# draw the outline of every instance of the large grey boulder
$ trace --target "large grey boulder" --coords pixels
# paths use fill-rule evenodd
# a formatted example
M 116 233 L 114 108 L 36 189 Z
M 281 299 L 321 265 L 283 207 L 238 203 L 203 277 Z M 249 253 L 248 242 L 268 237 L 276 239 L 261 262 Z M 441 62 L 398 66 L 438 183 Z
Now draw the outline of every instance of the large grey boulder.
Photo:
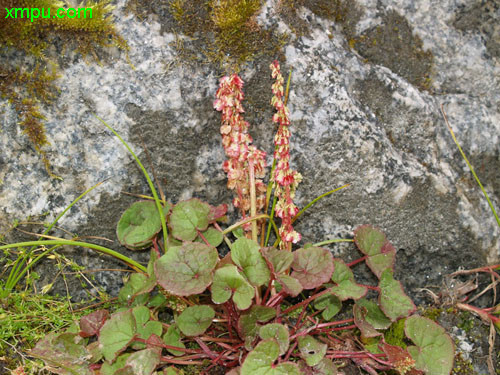
M 441 284 L 441 276 L 462 267 L 480 266 L 500 259 L 500 230 L 450 136 L 439 109 L 442 104 L 465 152 L 469 155 L 494 205 L 500 208 L 500 105 L 498 24 L 490 20 L 498 16 L 498 3 L 487 10 L 458 0 L 422 1 L 402 0 L 362 1 L 350 2 L 338 23 L 315 12 L 314 1 L 299 1 L 293 14 L 281 15 L 275 1 L 267 1 L 256 21 L 261 28 L 270 28 L 289 33 L 290 39 L 281 51 L 282 71 L 293 68 L 290 98 L 293 166 L 305 176 L 296 193 L 299 208 L 324 192 L 350 182 L 350 187 L 319 202 L 304 215 L 296 227 L 306 243 L 351 236 L 355 226 L 367 223 L 381 227 L 398 250 L 396 274 L 417 303 L 425 298 L 417 289 Z M 118 245 L 114 228 L 122 213 L 135 199 L 120 192 L 148 193 L 148 186 L 125 147 L 95 118 L 94 113 L 114 127 L 132 146 L 146 166 L 150 164 L 141 144 L 145 144 L 157 175 L 170 202 L 197 196 L 213 204 L 230 203 L 232 195 L 225 187 L 226 179 L 221 167 L 224 157 L 219 134 L 220 114 L 211 107 L 219 79 L 225 72 L 211 64 L 184 60 L 176 46 L 181 42 L 192 46 L 197 40 L 177 33 L 171 17 L 166 16 L 163 2 L 155 2 L 160 10 L 140 19 L 125 10 L 125 1 L 120 0 L 114 12 L 120 32 L 130 45 L 129 64 L 123 52 L 113 51 L 107 64 L 100 65 L 79 60 L 65 67 L 58 84 L 62 93 L 53 107 L 43 109 L 50 146 L 46 149 L 54 171 L 62 180 L 49 178 L 38 156 L 16 126 L 17 116 L 4 100 L 0 141 L 0 232 L 7 231 L 14 219 L 42 216 L 48 222 L 84 190 L 101 181 L 106 181 L 66 215 L 59 225 L 81 236 L 102 236 L 114 241 L 101 243 L 146 262 L 148 253 L 133 253 Z M 255 143 L 271 155 L 273 132 L 269 65 L 275 56 L 267 55 L 243 65 L 240 73 L 246 84 L 244 105 Z M 66 255 L 91 270 L 118 267 L 112 259 L 81 249 L 68 249 Z M 121 274 L 114 272 L 96 272 L 96 284 L 115 294 L 121 284 Z M 351 244 L 330 246 L 335 254 L 351 260 L 359 256 Z M 48 261 L 40 270 L 40 286 L 52 281 L 55 271 Z M 80 298 L 79 285 L 75 281 L 70 294 Z M 23 237 L 17 232 L 8 232 L 9 241 Z

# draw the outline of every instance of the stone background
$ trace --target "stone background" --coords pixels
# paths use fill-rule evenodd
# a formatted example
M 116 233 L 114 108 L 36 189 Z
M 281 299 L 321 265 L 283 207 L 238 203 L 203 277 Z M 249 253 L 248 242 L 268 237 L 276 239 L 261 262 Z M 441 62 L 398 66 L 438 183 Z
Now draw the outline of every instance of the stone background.
M 323 1 L 296 0 L 294 9 L 283 11 L 275 1 L 267 1 L 255 21 L 258 28 L 287 34 L 288 40 L 277 53 L 266 52 L 241 66 L 240 74 L 244 80 L 246 118 L 251 124 L 251 133 L 258 147 L 271 151 L 274 128 L 272 123 L 270 61 L 279 57 L 284 72 L 294 68 L 289 103 L 292 120 L 292 164 L 305 176 L 296 196 L 300 208 L 324 192 L 350 182 L 351 186 L 317 203 L 296 225 L 306 243 L 351 236 L 355 226 L 367 223 L 381 227 L 398 250 L 396 275 L 418 304 L 427 300 L 419 287 L 440 288 L 444 274 L 500 260 L 500 229 L 452 140 L 439 109 L 443 104 L 456 135 L 477 171 L 496 208 L 500 207 L 500 8 L 499 1 L 439 0 L 360 0 L 343 4 L 341 17 L 329 18 L 319 10 Z M 203 37 L 183 34 L 169 13 L 166 1 L 133 1 L 133 12 L 130 3 L 119 0 L 114 11 L 118 30 L 131 47 L 129 52 L 106 50 L 103 65 L 70 54 L 61 57 L 65 63 L 57 83 L 62 91 L 54 106 L 43 109 L 50 146 L 46 148 L 54 172 L 63 180 L 50 179 L 39 156 L 17 126 L 17 116 L 5 101 L 1 101 L 0 166 L 0 233 L 8 232 L 8 241 L 26 238 L 22 233 L 8 230 L 15 219 L 50 221 L 80 193 L 100 181 L 106 181 L 69 212 L 59 226 L 81 236 L 102 236 L 114 242 L 95 241 L 131 255 L 116 242 L 115 226 L 123 210 L 136 199 L 120 192 L 148 193 L 148 186 L 130 155 L 114 136 L 94 117 L 94 113 L 109 123 L 130 143 L 145 165 L 149 166 L 142 144 L 149 150 L 151 161 L 170 202 L 197 196 L 215 205 L 232 201 L 221 166 L 224 156 L 219 134 L 220 114 L 211 109 L 219 78 L 227 72 L 224 67 L 209 61 L 203 53 Z M 111 259 L 80 249 L 67 249 L 65 254 L 91 270 L 121 266 Z M 113 295 L 121 285 L 122 273 L 96 272 L 96 282 Z M 359 257 L 351 244 L 329 246 L 335 254 L 349 260 Z M 53 264 L 48 262 L 40 267 L 41 286 L 54 278 Z M 70 281 L 75 298 L 79 297 L 78 281 Z M 134 253 L 134 257 L 146 262 L 148 253 Z

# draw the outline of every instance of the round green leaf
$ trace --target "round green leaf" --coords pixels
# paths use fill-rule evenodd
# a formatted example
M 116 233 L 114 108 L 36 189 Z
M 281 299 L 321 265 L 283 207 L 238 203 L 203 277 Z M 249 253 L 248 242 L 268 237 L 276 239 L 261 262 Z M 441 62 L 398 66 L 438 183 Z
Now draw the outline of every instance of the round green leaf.
M 260 252 L 260 245 L 251 239 L 243 238 L 239 238 L 232 244 L 231 257 L 234 263 L 240 267 L 245 275 L 252 285 L 256 286 L 260 286 L 269 282 L 270 276 L 270 272 L 266 262 Z
M 342 303 L 338 297 L 332 294 L 326 294 L 321 296 L 314 301 L 314 308 L 318 310 L 323 310 L 322 315 L 323 319 L 327 321 L 331 320 L 341 309 Z
M 113 314 L 109 320 L 108 319 L 101 328 L 99 338 L 99 348 L 107 361 L 113 361 L 120 352 L 126 349 L 133 339 L 136 333 L 136 322 L 133 314 L 131 310 L 127 310 Z
M 367 288 L 363 286 L 357 284 L 354 280 L 354 275 L 351 269 L 341 260 L 336 259 L 333 261 L 335 269 L 332 275 L 332 279 L 337 285 L 332 288 L 332 293 L 338 297 L 342 301 L 351 298 L 355 300 L 365 296 L 367 292 Z
M 326 353 L 327 348 L 327 344 L 320 342 L 311 336 L 308 335 L 304 336 L 298 336 L 298 347 L 302 357 L 306 362 L 308 366 L 315 366 L 319 364 L 324 357 Z
M 197 199 L 191 199 L 186 201 L 180 202 L 173 207 L 170 219 L 170 223 L 172 227 L 172 235 L 176 238 L 183 241 L 193 241 L 197 236 L 197 230 L 202 231 L 206 230 L 209 223 L 210 206 L 207 204 Z
M 400 282 L 393 279 L 393 273 L 391 269 L 386 269 L 381 275 L 379 283 L 380 292 L 379 295 L 379 305 L 384 314 L 393 321 L 403 318 L 408 316 L 416 310 L 416 308 L 412 300 L 405 294 Z
M 119 242 L 123 245 L 132 250 L 140 250 L 151 246 L 153 237 L 157 235 L 161 229 L 161 222 L 155 202 L 151 201 L 139 201 L 131 205 L 122 215 L 117 225 L 116 231 Z M 164 212 L 168 212 L 168 206 L 164 208 Z
M 250 353 L 249 353 L 241 367 L 240 375 L 300 375 L 300 371 L 296 364 L 289 362 L 283 362 L 277 365 L 273 365 L 279 355 L 279 345 L 274 339 L 262 340 Z
M 292 264 L 293 272 L 291 276 L 298 280 L 302 285 L 304 289 L 313 289 L 329 281 L 334 269 L 332 254 L 326 249 L 315 247 L 310 247 L 306 249 L 302 248 L 294 252 L 294 260 Z
M 295 297 L 301 293 L 303 289 L 303 288 L 300 282 L 296 279 L 295 278 L 285 274 L 282 274 L 277 276 L 277 280 L 281 285 L 284 291 L 289 295 L 293 297 Z
M 280 351 L 279 354 L 281 355 L 285 354 L 288 349 L 289 345 L 289 333 L 288 328 L 284 325 L 276 323 L 271 323 L 260 327 L 259 335 L 263 340 L 267 339 L 271 339 L 271 338 L 276 340 L 279 346 Z
M 385 244 L 386 240 L 385 234 L 378 229 L 373 227 L 369 225 L 363 225 L 354 230 L 354 241 L 357 246 L 363 254 L 370 256 L 380 254 L 383 246 Z
M 258 328 L 259 327 L 257 323 L 264 323 L 272 319 L 276 316 L 276 310 L 270 307 L 258 305 L 253 305 L 247 312 L 242 313 L 238 321 L 238 330 L 240 337 L 245 340 L 245 346 L 247 350 L 251 350 L 253 342 L 257 336 Z
M 175 325 L 170 325 L 170 326 L 167 331 L 163 337 L 163 339 L 166 345 L 173 346 L 181 348 L 185 348 L 185 344 L 181 341 L 181 337 L 179 328 Z M 170 353 L 176 356 L 179 356 L 184 354 L 184 352 L 172 349 L 167 349 Z
M 187 308 L 179 315 L 175 319 L 177 325 L 183 334 L 187 336 L 197 336 L 203 334 L 208 328 L 211 324 L 212 320 L 215 316 L 215 312 L 210 306 L 202 305 L 195 305 Z
M 454 345 L 452 340 L 443 328 L 428 318 L 413 315 L 405 320 L 405 334 L 417 345 L 408 347 L 407 349 L 411 356 L 415 361 L 415 367 L 429 375 L 449 375 L 453 367 L 454 351 Z
M 218 304 L 226 302 L 233 295 L 233 301 L 238 309 L 243 310 L 247 309 L 251 304 L 255 293 L 254 289 L 239 272 L 236 266 L 232 265 L 225 265 L 215 271 L 213 282 L 211 288 L 213 302 Z
M 212 281 L 212 274 L 218 259 L 218 254 L 216 249 L 200 243 L 186 243 L 179 247 L 172 247 L 168 249 L 167 253 L 158 259 L 155 263 L 155 273 L 158 284 L 171 293 L 178 296 L 187 296 L 201 293 L 209 286 Z

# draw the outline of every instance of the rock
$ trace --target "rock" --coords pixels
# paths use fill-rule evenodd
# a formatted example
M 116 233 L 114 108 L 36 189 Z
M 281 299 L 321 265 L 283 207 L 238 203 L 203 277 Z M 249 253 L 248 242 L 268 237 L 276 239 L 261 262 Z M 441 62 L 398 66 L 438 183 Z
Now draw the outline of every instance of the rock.
M 498 16 L 498 4 L 492 1 L 489 7 L 477 5 L 468 13 L 465 1 L 445 0 L 441 2 L 400 0 L 335 2 L 335 13 L 321 12 L 322 1 L 305 0 L 283 1 L 280 6 L 268 0 L 255 21 L 257 28 L 289 33 L 289 39 L 278 54 L 267 51 L 240 67 L 246 98 L 243 103 L 255 143 L 271 155 L 273 134 L 269 64 L 279 54 L 283 73 L 293 68 L 290 98 L 293 167 L 305 176 L 296 193 L 299 208 L 324 192 L 350 182 L 350 187 L 324 199 L 309 210 L 296 225 L 306 243 L 351 236 L 354 227 L 366 223 L 381 227 L 398 250 L 396 274 L 417 303 L 425 299 L 416 289 L 440 284 L 441 276 L 460 267 L 470 268 L 500 259 L 500 228 L 454 144 L 439 110 L 442 104 L 461 145 L 473 163 L 495 207 L 500 207 L 500 113 L 500 97 L 497 25 L 492 21 L 483 27 L 482 18 Z M 55 174 L 63 180 L 49 178 L 37 153 L 16 126 L 17 116 L 4 100 L 0 163 L 0 232 L 6 232 L 13 220 L 44 215 L 43 221 L 50 221 L 84 190 L 103 180 L 103 184 L 78 203 L 58 224 L 80 236 L 102 236 L 114 242 L 96 241 L 146 263 L 148 253 L 133 253 L 118 245 L 114 230 L 120 215 L 135 199 L 120 192 L 149 194 L 148 186 L 128 151 L 93 115 L 103 119 L 128 141 L 151 173 L 152 164 L 170 202 L 195 196 L 214 204 L 230 203 L 231 197 L 221 165 L 225 158 L 219 137 L 220 115 L 211 108 L 219 77 L 226 73 L 216 64 L 206 60 L 202 36 L 184 36 L 164 5 L 155 9 L 150 4 L 141 18 L 127 11 L 125 0 L 121 0 L 114 11 L 117 27 L 130 46 L 129 63 L 124 52 L 101 65 L 79 59 L 65 67 L 57 83 L 62 91 L 54 106 L 43 108 L 50 146 L 45 148 Z M 117 262 L 84 249 L 70 249 L 64 254 L 90 269 L 119 267 Z M 121 284 L 121 273 L 98 272 L 95 283 L 114 295 Z M 359 256 L 350 244 L 330 246 L 335 255 L 351 260 Z M 41 285 L 49 283 L 55 275 L 49 262 L 40 267 Z M 11 232 L 7 237 L 11 241 L 21 237 Z M 77 282 L 71 295 L 79 295 Z M 150 155 L 151 163 L 143 149 L 143 142 Z M 134 1 L 138 10 L 143 2 Z

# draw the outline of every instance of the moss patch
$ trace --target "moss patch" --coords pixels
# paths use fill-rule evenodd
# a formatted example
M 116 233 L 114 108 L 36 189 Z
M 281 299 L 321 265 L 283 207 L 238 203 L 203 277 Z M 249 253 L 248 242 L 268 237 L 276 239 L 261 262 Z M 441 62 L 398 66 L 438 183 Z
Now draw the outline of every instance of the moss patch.
M 216 64 L 227 71 L 238 71 L 245 62 L 254 60 L 268 54 L 272 59 L 276 58 L 287 39 L 286 35 L 279 34 L 274 28 L 269 30 L 259 26 L 255 19 L 261 8 L 262 4 L 261 0 L 210 0 L 202 2 L 194 0 L 171 0 L 169 10 L 171 15 L 175 21 L 169 31 L 182 33 L 193 38 L 189 43 L 178 43 L 177 48 L 185 61 L 193 60 L 199 62 L 208 62 Z

